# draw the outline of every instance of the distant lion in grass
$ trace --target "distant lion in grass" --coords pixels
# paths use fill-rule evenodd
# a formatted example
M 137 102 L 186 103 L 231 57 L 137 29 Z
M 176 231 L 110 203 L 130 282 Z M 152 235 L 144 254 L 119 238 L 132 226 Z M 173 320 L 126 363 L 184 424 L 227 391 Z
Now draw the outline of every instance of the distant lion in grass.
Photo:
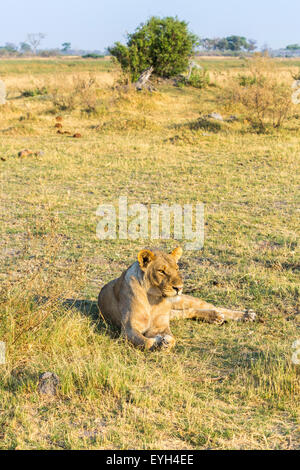
M 242 321 L 254 321 L 257 315 L 252 311 L 236 311 L 217 307 L 197 298 L 182 294 L 183 282 L 177 263 L 182 254 L 182 249 L 178 246 L 169 254 L 156 250 L 143 249 L 138 254 L 137 260 L 118 278 L 105 285 L 100 292 L 98 299 L 98 304 L 103 317 L 120 328 L 125 337 L 135 345 L 151 350 L 158 348 L 172 348 L 175 344 L 175 339 L 170 329 L 169 321 L 175 319 L 197 319 L 211 323 L 221 324 L 229 320 Z

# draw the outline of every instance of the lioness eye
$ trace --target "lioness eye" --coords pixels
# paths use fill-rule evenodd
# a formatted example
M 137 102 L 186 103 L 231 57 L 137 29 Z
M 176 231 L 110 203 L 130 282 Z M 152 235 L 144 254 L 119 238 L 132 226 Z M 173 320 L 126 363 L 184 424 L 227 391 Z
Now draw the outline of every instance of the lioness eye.
M 159 270 L 160 273 L 166 275 L 165 271 L 163 270 Z

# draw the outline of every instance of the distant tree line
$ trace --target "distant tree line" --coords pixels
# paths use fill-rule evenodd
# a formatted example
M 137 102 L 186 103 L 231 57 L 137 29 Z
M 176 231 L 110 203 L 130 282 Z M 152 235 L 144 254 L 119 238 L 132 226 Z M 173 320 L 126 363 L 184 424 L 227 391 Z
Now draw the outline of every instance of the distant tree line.
M 286 50 L 295 51 L 297 50 L 300 51 L 300 44 L 291 44 L 286 46 Z
M 15 43 L 7 42 L 2 46 L 0 46 L 0 57 L 21 57 L 32 56 L 47 57 L 65 55 L 80 55 L 84 57 L 97 58 L 103 57 L 105 53 L 101 51 L 97 50 L 89 51 L 91 50 L 78 50 L 72 49 L 71 42 L 66 42 L 62 43 L 61 48 L 56 48 L 52 49 L 46 48 L 41 48 L 42 42 L 46 35 L 43 33 L 31 33 L 27 35 L 25 40 L 21 42 L 17 45 Z
M 204 38 L 200 40 L 200 44 L 203 49 L 209 51 L 217 51 L 224 52 L 228 51 L 235 52 L 253 52 L 257 48 L 255 40 L 249 39 L 243 36 L 232 35 L 222 38 Z
M 151 62 L 152 48 L 158 52 L 157 45 L 153 39 L 157 33 L 156 29 L 162 34 L 163 30 L 167 42 L 167 37 L 171 34 L 173 54 L 178 47 L 177 55 L 183 54 L 184 58 L 183 61 L 186 62 L 186 51 L 202 54 L 206 52 L 212 55 L 218 55 L 223 54 L 228 55 L 251 54 L 257 49 L 256 41 L 239 35 L 233 35 L 225 37 L 207 38 L 200 38 L 187 31 L 187 23 L 180 21 L 176 18 L 167 17 L 162 19 L 153 16 L 146 24 L 140 25 L 134 33 L 128 36 L 128 42 L 127 47 L 119 43 L 115 43 L 114 45 L 103 52 L 98 50 L 78 50 L 72 49 L 71 42 L 66 41 L 58 48 L 51 49 L 47 48 L 41 48 L 42 41 L 47 36 L 43 33 L 29 33 L 24 41 L 21 42 L 17 45 L 11 42 L 6 42 L 4 46 L 0 46 L 0 57 L 11 56 L 36 56 L 47 57 L 63 55 L 80 55 L 87 58 L 98 58 L 108 54 L 113 54 L 119 60 L 123 67 L 131 62 L 131 69 L 134 68 L 132 64 L 141 62 L 141 50 L 143 49 L 142 55 L 144 59 L 148 55 L 146 62 Z M 284 48 L 273 51 L 265 45 L 260 49 L 263 51 L 267 50 L 272 56 L 293 56 L 300 55 L 300 44 L 296 43 L 288 45 Z M 160 52 L 160 62 L 167 52 L 165 45 Z M 175 36 L 172 28 L 175 28 Z
M 7 55 L 14 55 L 12 56 L 19 55 L 37 55 L 38 49 L 42 41 L 46 35 L 43 33 L 29 33 L 25 41 L 21 42 L 18 46 L 16 44 L 8 42 L 3 46 L 0 46 L 0 55 L 4 56 Z

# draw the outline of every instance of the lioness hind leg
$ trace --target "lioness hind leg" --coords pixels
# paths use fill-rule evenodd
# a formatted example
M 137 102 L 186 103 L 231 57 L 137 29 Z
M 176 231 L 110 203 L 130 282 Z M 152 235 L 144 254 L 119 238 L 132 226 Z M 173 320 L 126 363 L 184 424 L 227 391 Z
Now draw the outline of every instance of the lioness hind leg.
M 223 308 L 218 308 L 217 306 L 216 310 L 220 313 L 224 315 L 225 321 L 233 320 L 234 321 L 244 321 L 242 322 L 249 321 L 255 321 L 256 319 L 256 314 L 253 310 L 235 311 Z
M 212 308 L 208 309 L 185 308 L 181 310 L 175 309 L 171 309 L 170 320 L 183 319 L 196 319 L 207 322 L 222 325 L 225 321 L 225 315 Z
M 170 319 L 191 318 L 198 319 L 212 323 L 222 324 L 224 322 L 232 320 L 235 321 L 253 321 L 256 319 L 256 315 L 252 310 L 238 311 L 216 307 L 213 305 L 205 302 L 200 299 L 186 295 L 182 295 L 179 300 L 178 300 L 172 304 L 171 314 Z

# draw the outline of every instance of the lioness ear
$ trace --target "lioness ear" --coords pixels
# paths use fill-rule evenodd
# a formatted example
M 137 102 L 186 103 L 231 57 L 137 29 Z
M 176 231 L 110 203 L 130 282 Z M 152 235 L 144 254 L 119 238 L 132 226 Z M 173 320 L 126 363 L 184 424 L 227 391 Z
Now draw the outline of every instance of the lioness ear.
M 171 253 L 171 255 L 175 258 L 176 262 L 179 260 L 182 255 L 183 251 L 181 247 L 178 247 L 174 249 Z
M 145 249 L 142 249 L 138 254 L 138 261 L 141 268 L 143 270 L 147 267 L 150 262 L 156 258 L 155 254 L 149 250 Z

